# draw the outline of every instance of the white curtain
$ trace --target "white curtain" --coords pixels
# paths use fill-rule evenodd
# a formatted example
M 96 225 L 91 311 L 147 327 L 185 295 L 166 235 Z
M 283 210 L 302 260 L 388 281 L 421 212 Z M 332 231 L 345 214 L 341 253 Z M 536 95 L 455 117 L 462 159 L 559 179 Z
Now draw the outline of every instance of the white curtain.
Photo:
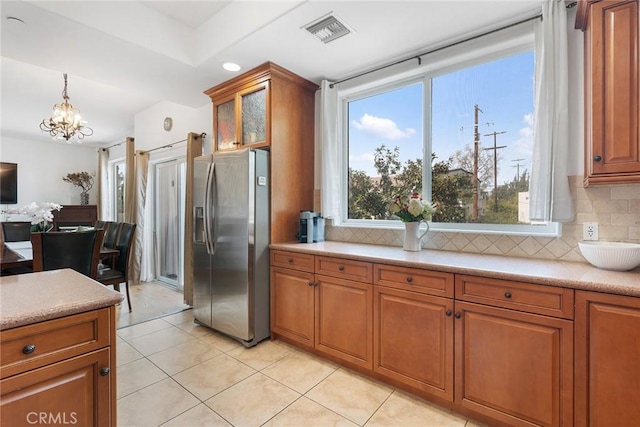
M 141 237 L 142 239 L 141 254 L 140 277 L 140 282 L 152 281 L 156 279 L 155 261 L 156 245 L 153 227 L 148 226 L 143 228 Z M 154 224 L 154 216 L 153 208 L 156 204 L 154 191 L 150 191 L 152 186 L 152 175 L 153 171 L 148 170 L 146 185 L 147 189 L 144 206 L 143 217 L 144 224 Z
M 321 209 L 323 217 L 338 219 L 340 218 L 340 185 L 341 169 L 340 152 L 338 141 L 338 107 L 337 90 L 330 87 L 330 82 L 323 80 L 321 83 L 320 100 L 320 111 L 319 124 L 320 128 L 321 164 Z
M 111 213 L 111 208 L 112 204 L 110 199 L 108 167 L 109 157 L 109 149 L 98 149 L 98 170 L 97 175 L 98 185 L 98 220 L 113 220 Z
M 130 277 L 134 283 L 139 283 L 141 279 L 141 270 L 143 246 L 143 234 L 145 230 L 145 218 L 148 170 L 149 152 L 137 151 L 135 154 L 135 181 L 134 188 L 135 202 L 134 216 L 136 225 L 135 235 L 132 247 L 131 272 Z
M 530 221 L 544 221 L 565 222 L 573 220 L 573 204 L 570 193 L 567 173 L 568 161 L 568 64 L 567 37 L 567 20 L 564 0 L 549 0 L 542 8 L 542 21 L 536 24 L 535 32 L 536 54 L 535 77 L 535 113 L 534 142 L 531 174 L 530 179 Z

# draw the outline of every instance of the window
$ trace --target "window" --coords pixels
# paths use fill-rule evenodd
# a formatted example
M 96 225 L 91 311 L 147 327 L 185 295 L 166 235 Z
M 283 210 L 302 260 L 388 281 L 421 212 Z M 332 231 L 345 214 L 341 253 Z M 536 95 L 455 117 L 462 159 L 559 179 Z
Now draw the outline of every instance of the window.
M 114 184 L 111 190 L 113 195 L 111 199 L 113 203 L 112 210 L 114 213 L 114 221 L 123 223 L 125 214 L 125 184 L 126 170 L 125 161 L 123 160 L 112 163 L 112 173 L 113 179 L 110 181 Z
M 426 64 L 431 69 L 409 76 L 387 77 L 382 85 L 371 82 L 341 93 L 346 174 L 343 186 L 345 205 L 343 222 L 351 225 L 392 226 L 400 220 L 392 217 L 388 210 L 389 203 L 396 196 L 418 192 L 426 199 L 439 203 L 440 207 L 434 216 L 432 229 L 471 230 L 475 232 L 494 231 L 533 234 L 557 234 L 556 224 L 531 224 L 528 218 L 528 187 L 533 141 L 534 52 L 530 41 L 517 47 L 486 47 L 482 54 L 470 59 L 468 50 L 462 55 L 450 54 L 436 64 Z

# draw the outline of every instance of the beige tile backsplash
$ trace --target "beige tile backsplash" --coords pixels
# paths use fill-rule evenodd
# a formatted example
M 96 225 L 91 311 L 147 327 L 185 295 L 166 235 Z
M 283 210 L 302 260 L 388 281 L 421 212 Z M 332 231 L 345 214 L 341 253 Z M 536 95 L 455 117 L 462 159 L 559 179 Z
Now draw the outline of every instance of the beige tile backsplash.
M 574 221 L 562 224 L 561 237 L 548 237 L 518 236 L 493 234 L 478 234 L 430 231 L 423 241 L 423 248 L 465 252 L 493 254 L 534 258 L 586 262 L 579 251 L 577 243 L 582 240 L 582 226 L 584 222 L 599 222 L 599 240 L 604 241 L 622 241 L 640 243 L 640 184 L 583 186 L 582 176 L 571 176 L 570 181 L 571 192 L 576 213 Z M 379 229 L 352 227 L 333 227 L 331 221 L 327 221 L 325 231 L 327 240 L 395 246 L 402 246 L 404 230 Z

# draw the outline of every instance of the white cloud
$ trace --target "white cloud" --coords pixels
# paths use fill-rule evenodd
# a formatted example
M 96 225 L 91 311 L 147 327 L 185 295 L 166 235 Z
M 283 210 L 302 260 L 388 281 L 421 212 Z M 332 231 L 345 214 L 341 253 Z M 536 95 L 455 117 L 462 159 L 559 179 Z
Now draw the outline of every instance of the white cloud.
M 525 125 L 525 127 L 519 129 L 519 138 L 515 142 L 515 150 L 519 156 L 523 156 L 530 162 L 533 151 L 534 120 L 534 116 L 532 112 L 523 116 L 523 122 Z
M 396 123 L 391 120 L 370 115 L 365 113 L 360 120 L 353 120 L 352 123 L 356 129 L 357 129 L 374 136 L 393 141 L 408 138 L 414 135 L 416 132 L 414 128 L 399 129 Z

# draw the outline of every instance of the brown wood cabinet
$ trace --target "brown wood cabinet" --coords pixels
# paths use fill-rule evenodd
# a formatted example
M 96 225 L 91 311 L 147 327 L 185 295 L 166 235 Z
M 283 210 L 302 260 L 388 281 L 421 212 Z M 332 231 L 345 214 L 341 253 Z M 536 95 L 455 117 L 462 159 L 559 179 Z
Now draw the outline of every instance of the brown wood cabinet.
M 571 426 L 573 422 L 573 321 L 561 318 L 573 319 L 574 290 L 569 289 L 534 285 L 518 282 L 463 275 L 455 275 L 455 401 L 462 407 L 514 426 Z
M 356 366 L 372 370 L 373 335 L 372 331 L 373 319 L 373 287 L 370 281 L 372 268 L 370 263 L 327 257 L 317 257 L 280 251 L 271 251 L 271 328 L 274 335 L 284 337 Z M 325 274 L 317 274 L 318 270 Z
M 454 379 L 453 364 L 453 300 L 391 288 L 374 286 L 374 371 L 384 376 L 449 401 L 453 401 L 453 383 Z
M 576 291 L 576 312 L 575 327 L 576 331 L 575 354 L 576 375 L 575 380 L 575 426 L 627 426 L 638 425 L 640 415 L 640 298 L 629 297 L 582 291 Z
M 275 250 L 271 250 L 271 307 L 273 339 L 280 336 L 337 360 L 345 361 L 363 372 L 424 397 L 469 416 L 475 415 L 482 420 L 512 426 L 572 426 L 574 419 L 574 289 L 398 266 Z M 632 342 L 638 343 L 637 331 L 630 342 L 627 360 L 617 359 L 619 366 L 639 366 L 637 352 L 631 352 Z M 629 322 L 628 330 L 640 330 L 640 303 Z M 601 353 L 605 358 L 620 345 L 609 342 L 609 351 Z M 632 377 L 631 386 L 640 391 L 639 378 Z M 638 400 L 637 392 L 630 397 Z
M 585 37 L 585 184 L 602 184 L 640 182 L 640 111 L 639 107 L 640 89 L 640 81 L 638 59 L 640 52 L 639 45 L 640 41 L 638 24 L 639 12 L 637 0 L 596 1 L 590 0 L 578 2 L 576 26 L 584 31 Z
M 1 369 L 0 374 L 0 424 L 10 426 L 25 426 L 39 424 L 57 425 L 116 426 L 115 330 L 114 323 L 115 310 L 114 306 L 7 330 L 0 332 Z
M 235 78 L 205 91 L 213 103 L 214 136 L 213 151 L 231 150 L 248 147 L 269 149 L 270 153 L 271 243 L 294 241 L 299 228 L 299 211 L 304 210 L 313 210 L 314 178 L 314 117 L 316 85 L 273 63 L 268 62 Z
M 53 211 L 53 225 L 57 231 L 59 227 L 70 226 L 94 226 L 97 219 L 97 205 L 64 205 L 60 211 Z

